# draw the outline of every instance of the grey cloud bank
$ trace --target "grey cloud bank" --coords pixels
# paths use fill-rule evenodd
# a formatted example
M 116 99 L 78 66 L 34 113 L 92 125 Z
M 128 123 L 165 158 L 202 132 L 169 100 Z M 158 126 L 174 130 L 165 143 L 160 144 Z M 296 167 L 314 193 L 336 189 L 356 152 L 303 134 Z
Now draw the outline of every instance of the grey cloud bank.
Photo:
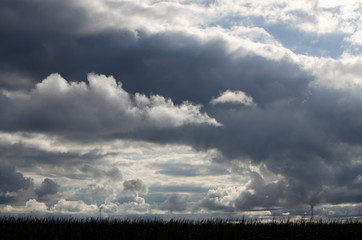
M 260 209 L 271 209 L 280 215 L 284 209 L 297 209 L 294 214 L 299 215 L 302 207 L 311 204 L 334 206 L 345 204 L 353 208 L 351 215 L 361 215 L 362 189 L 362 162 L 360 158 L 362 135 L 361 113 L 362 101 L 359 87 L 361 74 L 357 67 L 362 57 L 351 48 L 335 59 L 297 54 L 280 43 L 262 27 L 268 26 L 284 28 L 294 22 L 301 36 L 310 32 L 326 36 L 332 32 L 355 39 L 353 27 L 360 24 L 354 15 L 348 20 L 342 18 L 342 11 L 353 12 L 361 7 L 361 3 L 334 6 L 341 10 L 335 17 L 341 24 L 314 25 L 308 20 L 303 24 L 301 15 L 292 12 L 306 12 L 311 6 L 302 7 L 304 1 L 277 5 L 251 2 L 249 7 L 232 1 L 173 3 L 166 1 L 162 3 L 120 1 L 112 3 L 93 0 L 91 4 L 40 0 L 30 3 L 26 1 L 3 1 L 0 5 L 0 33 L 2 37 L 0 49 L 0 128 L 3 134 L 20 134 L 18 141 L 8 137 L 0 141 L 0 171 L 5 173 L 0 190 L 1 204 L 33 207 L 49 213 L 94 213 L 101 204 L 106 214 L 121 213 L 130 209 L 130 213 L 220 213 L 231 214 Z M 32 146 L 23 143 L 29 134 L 41 134 L 43 139 L 78 146 L 76 151 L 65 148 L 55 150 L 37 138 Z M 144 141 L 168 148 L 191 146 L 192 157 L 179 150 L 165 150 L 157 156 L 157 150 L 143 149 Z M 317 8 L 314 23 L 321 23 L 330 16 L 324 14 L 333 7 L 323 2 Z M 141 149 L 131 161 L 127 154 L 119 152 L 119 148 Z M 210 189 L 207 191 L 179 190 L 175 185 L 182 183 L 186 186 L 192 181 L 195 189 Z M 260 15 L 257 6 L 266 11 L 263 26 L 255 27 L 259 22 L 252 20 Z M 237 10 L 234 21 L 224 22 L 233 15 L 214 14 L 219 9 L 231 14 L 232 5 Z M 124 145 L 115 147 L 115 141 L 125 141 Z M 271 6 L 283 12 L 278 17 Z M 19 207 L 8 212 L 22 212 Z M 250 15 L 251 23 L 243 20 Z M 286 36 L 279 36 L 286 41 L 291 40 Z M 344 31 L 342 25 L 352 28 Z M 125 14 L 127 8 L 133 14 Z M 333 214 L 325 210 L 323 214 Z

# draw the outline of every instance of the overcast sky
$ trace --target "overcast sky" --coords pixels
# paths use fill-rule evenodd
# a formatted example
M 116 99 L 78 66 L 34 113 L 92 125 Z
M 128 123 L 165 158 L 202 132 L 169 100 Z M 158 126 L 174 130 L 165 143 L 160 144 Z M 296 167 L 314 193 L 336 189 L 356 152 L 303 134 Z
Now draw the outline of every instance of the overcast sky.
M 201 217 L 299 217 L 310 216 L 310 205 L 315 205 L 315 215 L 326 218 L 362 217 L 362 1 L 299 0 L 295 1 L 277 0 L 258 1 L 246 0 L 77 0 L 1 0 L 0 8 L 0 214 L 21 214 L 97 216 L 101 207 L 103 216 L 151 215 Z

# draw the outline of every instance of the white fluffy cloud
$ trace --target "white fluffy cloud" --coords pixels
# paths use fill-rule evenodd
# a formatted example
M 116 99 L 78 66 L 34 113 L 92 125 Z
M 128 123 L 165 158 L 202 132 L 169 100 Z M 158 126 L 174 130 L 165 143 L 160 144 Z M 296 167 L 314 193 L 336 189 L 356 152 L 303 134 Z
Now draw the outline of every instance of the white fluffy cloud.
M 0 206 L 1 212 L 6 213 L 16 213 L 25 214 L 29 213 L 34 214 L 51 214 L 60 215 L 64 214 L 79 215 L 98 216 L 100 208 L 103 216 L 123 216 L 129 214 L 145 214 L 150 213 L 150 205 L 146 203 L 144 199 L 138 196 L 134 201 L 130 201 L 122 204 L 118 203 L 111 202 L 107 202 L 99 206 L 92 204 L 86 204 L 83 200 L 73 201 L 69 200 L 61 199 L 53 205 L 49 207 L 44 203 L 36 201 L 38 200 L 32 199 L 28 200 L 23 206 L 18 206 L 14 207 L 9 205 L 4 206 Z
M 215 189 L 210 189 L 207 194 L 202 201 L 199 202 L 199 208 L 204 208 L 212 211 L 213 210 L 226 210 L 233 211 L 235 207 L 235 201 L 245 189 L 245 187 L 243 186 L 231 186 L 227 187 L 219 187 Z
M 48 212 L 48 208 L 45 203 L 41 202 L 38 202 L 38 201 L 34 199 L 31 199 L 26 202 L 24 210 L 28 212 L 37 212 L 41 213 Z
M 85 203 L 81 200 L 75 201 L 69 201 L 64 199 L 60 199 L 50 210 L 51 212 L 62 213 L 68 214 L 71 213 L 95 214 L 98 210 L 98 208 L 96 205 L 92 204 L 89 205 Z
M 100 207 L 102 207 L 102 212 L 106 215 L 112 216 L 117 215 L 115 216 L 130 214 L 146 214 L 151 213 L 151 209 L 149 204 L 145 202 L 144 198 L 137 196 L 133 201 L 129 201 L 124 203 L 112 202 L 107 202 L 101 205 Z
M 158 95 L 152 95 L 149 97 L 143 94 L 138 93 L 133 96 L 123 89 L 121 83 L 116 81 L 112 76 L 89 74 L 88 77 L 89 85 L 83 82 L 68 82 L 58 74 L 52 74 L 36 85 L 35 89 L 19 98 L 17 94 L 14 95 L 10 94 L 5 95 L 8 99 L 16 107 L 4 106 L 9 116 L 11 116 L 6 124 L 11 124 L 22 119 L 28 119 L 26 128 L 40 128 L 43 130 L 50 124 L 64 130 L 79 131 L 99 131 L 100 134 L 106 134 L 109 132 L 129 132 L 140 129 L 151 128 L 163 129 L 166 128 L 176 128 L 185 125 L 198 125 L 203 124 L 215 126 L 222 126 L 215 119 L 200 111 L 202 106 L 193 104 L 189 102 L 185 102 L 179 105 L 175 105 L 171 100 Z M 57 129 L 46 129 L 52 131 Z
M 359 19 L 359 14 L 362 2 L 358 0 L 350 1 L 325 1 L 321 0 L 311 1 L 305 0 L 289 1 L 283 0 L 253 1 L 249 0 L 245 1 L 230 0 L 206 1 L 184 1 L 180 0 L 176 1 L 153 1 L 149 0 L 137 1 L 111 1 L 98 0 L 91 3 L 86 1 L 78 3 L 92 12 L 98 21 L 95 20 L 93 27 L 102 28 L 106 27 L 117 28 L 127 28 L 133 30 L 140 29 L 152 32 L 162 31 L 172 28 L 189 28 L 223 24 L 242 25 L 243 22 L 237 19 L 256 17 L 261 17 L 268 23 L 280 23 L 285 24 L 291 27 L 296 27 L 303 31 L 314 32 L 321 34 L 331 33 L 337 31 L 348 33 L 352 33 L 356 28 L 356 23 Z M 231 15 L 234 19 L 230 20 Z
M 357 30 L 349 37 L 345 39 L 347 41 L 352 43 L 353 45 L 358 46 L 362 46 L 362 30 L 359 29 Z
M 315 81 L 311 84 L 321 86 L 325 88 L 340 89 L 361 89 L 362 85 L 362 70 L 360 67 L 362 63 L 362 56 L 353 56 L 349 54 L 344 54 L 338 59 L 328 58 L 308 57 L 304 56 L 300 57 L 300 64 L 308 71 L 316 77 Z
M 210 103 L 214 105 L 217 104 L 227 103 L 240 104 L 248 106 L 254 105 L 253 100 L 254 99 L 250 96 L 246 95 L 246 93 L 242 91 L 232 91 L 228 90 L 220 94 L 220 96 L 216 98 L 213 98 Z

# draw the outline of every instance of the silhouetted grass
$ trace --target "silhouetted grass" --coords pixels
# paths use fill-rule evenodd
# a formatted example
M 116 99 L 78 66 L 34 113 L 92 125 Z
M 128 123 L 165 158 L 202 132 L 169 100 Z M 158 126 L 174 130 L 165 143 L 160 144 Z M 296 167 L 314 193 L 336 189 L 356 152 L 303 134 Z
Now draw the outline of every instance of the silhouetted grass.
M 203 220 L 199 221 L 179 220 L 161 221 L 163 220 L 132 220 L 128 219 L 122 220 L 70 219 L 61 218 L 55 219 L 21 218 L 8 217 L 0 219 L 0 239 L 107 239 L 340 239 L 344 240 L 351 239 L 362 239 L 362 225 L 361 221 L 354 220 L 340 221 L 319 221 L 315 222 L 301 221 L 274 221 L 267 223 L 263 223 L 257 220 L 239 221 L 231 223 L 224 220 Z

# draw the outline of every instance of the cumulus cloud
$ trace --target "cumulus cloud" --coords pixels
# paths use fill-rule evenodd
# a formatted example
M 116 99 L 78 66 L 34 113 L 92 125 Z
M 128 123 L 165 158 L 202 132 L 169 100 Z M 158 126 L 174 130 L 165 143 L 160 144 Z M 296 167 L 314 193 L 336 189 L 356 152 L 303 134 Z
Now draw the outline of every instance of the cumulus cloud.
M 244 189 L 243 187 L 230 187 L 222 188 L 220 187 L 216 189 L 210 189 L 204 198 L 204 199 L 199 202 L 196 208 L 196 209 L 201 208 L 207 209 L 213 211 L 221 211 L 219 210 L 226 211 L 235 211 L 235 201 Z
M 1 211 L 4 213 L 8 213 L 13 214 L 13 213 L 28 214 L 38 214 L 42 215 L 47 214 L 64 215 L 79 215 L 98 216 L 99 212 L 99 207 L 102 207 L 102 216 L 115 216 L 135 214 L 147 214 L 151 213 L 149 204 L 145 203 L 144 199 L 139 197 L 136 201 L 119 204 L 120 203 L 107 202 L 98 207 L 93 204 L 87 204 L 82 201 L 73 201 L 61 199 L 53 205 L 49 207 L 44 203 L 33 199 L 28 200 L 23 206 L 9 206 L 11 205 L 0 206 Z
M 38 201 L 34 199 L 31 199 L 26 202 L 24 209 L 26 212 L 39 213 L 44 213 L 48 212 L 48 208 L 45 203 L 41 202 L 38 202 Z
M 94 214 L 98 212 L 98 208 L 96 205 L 92 204 L 89 205 L 85 203 L 81 200 L 75 201 L 71 201 L 63 199 L 60 199 L 55 205 L 50 208 L 51 213 L 52 212 L 66 214 Z
M 151 95 L 149 98 L 142 94 L 137 94 L 133 97 L 123 89 L 121 83 L 117 83 L 112 76 L 107 77 L 103 75 L 88 74 L 89 86 L 82 82 L 78 83 L 74 82 L 69 83 L 58 74 L 52 74 L 39 84 L 28 94 L 26 99 L 21 99 L 3 96 L 5 98 L 1 107 L 6 116 L 1 122 L 2 128 L 9 129 L 21 129 L 26 131 L 73 132 L 92 131 L 101 134 L 106 134 L 131 132 L 137 129 L 148 128 L 175 128 L 184 125 L 196 125 L 203 124 L 215 126 L 221 126 L 214 118 L 210 118 L 206 113 L 200 113 L 201 105 L 196 105 L 186 102 L 176 106 L 171 100 L 158 95 Z M 26 123 L 20 119 L 27 119 Z
M 151 209 L 149 204 L 145 202 L 145 200 L 141 197 L 136 197 L 133 201 L 123 202 L 125 203 L 111 202 L 107 202 L 101 205 L 102 209 L 102 213 L 106 215 L 113 216 L 111 215 L 116 216 L 130 214 L 149 214 L 151 213 Z
M 360 55 L 354 56 L 348 53 L 344 53 L 339 59 L 325 58 L 302 58 L 301 62 L 304 68 L 312 73 L 317 78 L 312 84 L 317 86 L 321 86 L 324 88 L 347 90 L 352 91 L 350 90 L 361 89 L 362 85 L 361 77 L 362 73 L 361 69 L 358 67 L 362 62 L 362 58 Z
M 245 92 L 241 91 L 232 91 L 228 90 L 220 94 L 220 96 L 211 100 L 210 103 L 214 105 L 219 104 L 225 103 L 240 104 L 247 106 L 250 106 L 254 104 L 253 102 L 253 98 L 251 96 L 247 96 Z

